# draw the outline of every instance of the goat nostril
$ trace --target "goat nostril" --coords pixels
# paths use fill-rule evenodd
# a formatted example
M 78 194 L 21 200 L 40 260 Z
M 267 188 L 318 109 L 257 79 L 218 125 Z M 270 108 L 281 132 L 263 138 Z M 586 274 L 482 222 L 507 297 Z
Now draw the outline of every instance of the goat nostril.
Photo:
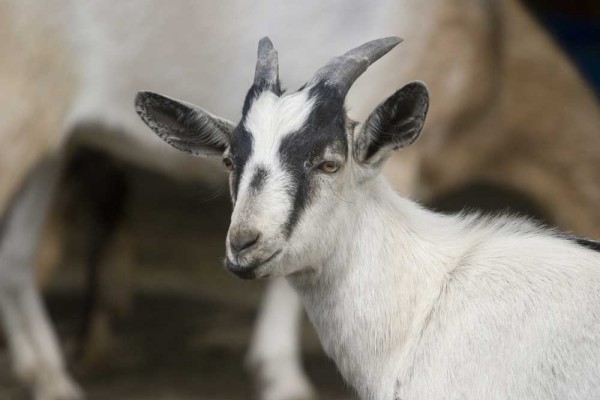
M 238 253 L 251 247 L 256 244 L 259 238 L 260 233 L 253 231 L 248 231 L 233 235 L 230 239 L 230 243 L 232 250 Z

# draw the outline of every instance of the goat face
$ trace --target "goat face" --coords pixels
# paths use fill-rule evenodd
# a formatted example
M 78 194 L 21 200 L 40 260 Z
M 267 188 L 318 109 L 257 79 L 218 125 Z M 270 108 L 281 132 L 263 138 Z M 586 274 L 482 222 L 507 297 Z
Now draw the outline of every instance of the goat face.
M 141 92 L 136 99 L 136 109 L 144 121 L 162 138 L 176 148 L 198 155 L 222 157 L 224 165 L 230 170 L 230 189 L 234 207 L 227 239 L 226 267 L 242 278 L 288 275 L 319 263 L 331 250 L 331 241 L 322 237 L 336 237 L 336 215 L 341 208 L 339 203 L 351 199 L 357 182 L 364 182 L 373 176 L 392 149 L 406 146 L 416 139 L 422 127 L 427 109 L 428 95 L 424 85 L 417 82 L 407 85 L 378 106 L 365 123 L 358 135 L 354 133 L 355 124 L 347 118 L 343 101 L 353 81 L 373 62 L 400 42 L 395 37 L 370 42 L 334 59 L 319 71 L 309 83 L 297 91 L 289 94 L 282 94 L 279 84 L 276 53 L 268 39 L 260 40 L 254 84 L 247 94 L 240 123 L 235 125 L 194 106 L 153 93 Z

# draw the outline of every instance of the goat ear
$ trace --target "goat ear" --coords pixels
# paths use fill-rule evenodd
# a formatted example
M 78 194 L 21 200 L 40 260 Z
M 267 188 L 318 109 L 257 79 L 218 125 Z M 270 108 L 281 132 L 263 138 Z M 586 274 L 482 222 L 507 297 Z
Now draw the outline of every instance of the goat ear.
M 231 122 L 217 117 L 193 105 L 151 92 L 138 92 L 135 101 L 135 107 L 142 120 L 161 138 L 176 149 L 201 156 L 220 156 L 229 145 L 234 126 Z
M 411 145 L 418 137 L 424 124 L 429 102 L 429 96 L 427 88 L 423 82 L 412 82 L 403 87 L 375 108 L 363 126 L 355 147 L 355 153 L 360 161 L 370 164 L 376 164 L 384 160 L 394 150 Z

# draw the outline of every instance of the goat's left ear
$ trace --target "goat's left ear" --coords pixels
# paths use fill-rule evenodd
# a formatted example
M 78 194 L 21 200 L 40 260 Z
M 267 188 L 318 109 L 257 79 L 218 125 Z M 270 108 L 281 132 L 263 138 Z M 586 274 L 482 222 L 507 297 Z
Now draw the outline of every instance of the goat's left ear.
M 354 152 L 358 160 L 367 164 L 377 164 L 384 160 L 394 150 L 411 145 L 418 137 L 424 124 L 429 102 L 429 96 L 427 88 L 423 82 L 412 82 L 403 87 L 375 108 L 364 124 L 355 144 Z
M 235 127 L 231 122 L 213 115 L 199 107 L 152 92 L 138 92 L 135 101 L 135 109 L 145 123 L 163 140 L 179 150 L 201 156 L 221 156 L 230 143 L 232 133 Z

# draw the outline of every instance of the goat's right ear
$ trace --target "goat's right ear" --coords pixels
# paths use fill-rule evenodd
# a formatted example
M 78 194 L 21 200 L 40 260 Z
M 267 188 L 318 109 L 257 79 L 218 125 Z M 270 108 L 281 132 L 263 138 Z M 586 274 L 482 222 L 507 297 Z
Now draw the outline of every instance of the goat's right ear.
M 138 92 L 135 101 L 135 107 L 142 120 L 161 138 L 176 149 L 201 156 L 221 156 L 230 143 L 231 136 L 235 126 L 230 122 L 215 116 L 193 105 L 151 92 Z

